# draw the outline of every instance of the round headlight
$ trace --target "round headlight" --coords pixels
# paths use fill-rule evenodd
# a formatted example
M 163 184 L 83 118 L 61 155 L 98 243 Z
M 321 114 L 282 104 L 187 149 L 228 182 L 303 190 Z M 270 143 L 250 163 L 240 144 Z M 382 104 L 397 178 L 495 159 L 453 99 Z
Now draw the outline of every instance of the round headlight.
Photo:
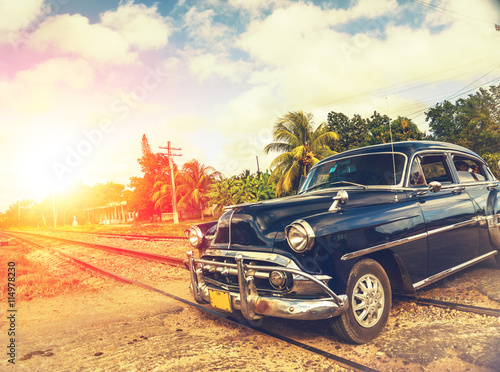
M 189 240 L 190 244 L 195 248 L 197 248 L 202 244 L 203 240 L 203 235 L 201 231 L 197 226 L 194 226 L 185 231 L 185 234 Z
M 285 231 L 288 243 L 293 250 L 299 253 L 305 252 L 311 249 L 314 243 L 315 236 L 312 228 L 307 222 L 303 220 L 299 220 L 294 222 L 290 225 L 285 228 Z

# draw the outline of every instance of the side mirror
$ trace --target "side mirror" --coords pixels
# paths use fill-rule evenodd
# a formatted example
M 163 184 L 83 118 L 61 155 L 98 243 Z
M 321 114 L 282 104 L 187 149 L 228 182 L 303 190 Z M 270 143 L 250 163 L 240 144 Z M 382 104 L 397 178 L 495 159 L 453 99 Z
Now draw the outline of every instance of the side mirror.
M 440 182 L 436 181 L 433 181 L 429 183 L 428 187 L 429 191 L 436 193 L 440 191 L 442 186 Z
M 487 189 L 490 191 L 492 191 L 496 189 L 499 185 L 498 181 L 497 183 L 491 183 L 487 185 Z
M 349 198 L 348 193 L 344 190 L 339 190 L 337 194 L 333 199 L 334 201 L 330 207 L 328 212 L 335 212 L 341 209 L 339 205 L 344 205 L 348 202 Z

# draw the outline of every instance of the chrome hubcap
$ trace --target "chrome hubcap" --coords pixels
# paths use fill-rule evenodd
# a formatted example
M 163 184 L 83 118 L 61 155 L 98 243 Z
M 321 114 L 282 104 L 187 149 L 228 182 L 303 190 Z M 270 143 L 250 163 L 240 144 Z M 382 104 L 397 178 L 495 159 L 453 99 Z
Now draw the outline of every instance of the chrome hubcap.
M 362 327 L 369 328 L 375 325 L 382 315 L 385 301 L 383 287 L 379 280 L 373 275 L 368 274 L 361 277 L 357 282 L 354 288 L 352 296 L 352 307 L 354 316 L 356 320 Z

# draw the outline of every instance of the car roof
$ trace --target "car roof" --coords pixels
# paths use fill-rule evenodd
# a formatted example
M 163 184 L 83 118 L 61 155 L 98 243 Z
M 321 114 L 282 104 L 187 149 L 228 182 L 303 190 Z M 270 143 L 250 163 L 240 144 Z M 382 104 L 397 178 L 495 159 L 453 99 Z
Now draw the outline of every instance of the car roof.
M 322 160 L 315 165 L 319 165 L 325 162 L 346 157 L 372 153 L 389 152 L 404 153 L 409 159 L 415 153 L 420 151 L 427 150 L 452 151 L 460 152 L 477 157 L 479 157 L 476 153 L 464 147 L 446 142 L 434 141 L 404 141 L 385 144 L 373 145 L 346 151 L 329 157 Z

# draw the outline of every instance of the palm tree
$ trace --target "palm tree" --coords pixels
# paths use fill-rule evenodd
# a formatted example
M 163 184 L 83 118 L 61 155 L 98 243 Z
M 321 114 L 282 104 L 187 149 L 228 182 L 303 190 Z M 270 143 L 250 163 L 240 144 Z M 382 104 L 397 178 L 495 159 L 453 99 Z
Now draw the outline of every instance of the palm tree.
M 177 189 L 178 192 L 181 197 L 179 201 L 179 206 L 186 206 L 193 205 L 200 210 L 201 217 L 203 220 L 203 209 L 205 206 L 208 198 L 207 197 L 211 185 L 216 181 L 222 177 L 221 173 L 217 171 L 212 167 L 203 165 L 194 159 L 183 165 L 182 171 L 179 174 L 179 183 Z
M 325 121 L 313 130 L 314 119 L 312 114 L 301 111 L 295 112 L 289 112 L 278 119 L 273 130 L 273 143 L 268 144 L 264 150 L 267 154 L 272 151 L 281 152 L 273 161 L 270 165 L 273 169 L 270 180 L 272 181 L 279 178 L 276 188 L 276 195 L 280 195 L 284 193 L 290 193 L 294 188 L 296 191 L 301 176 L 306 176 L 312 166 L 322 159 L 336 153 L 332 149 L 334 142 L 338 140 L 339 136 L 334 132 L 328 131 Z
M 151 199 L 154 204 L 154 210 L 157 210 L 160 214 L 172 208 L 172 195 L 171 178 L 170 173 L 171 171 L 169 167 L 164 167 L 162 173 L 157 174 L 154 178 L 154 182 L 152 194 Z M 179 176 L 179 170 L 176 164 L 173 163 L 173 173 L 175 181 Z M 139 186 L 144 187 L 140 183 Z
M 167 210 L 172 204 L 172 191 L 171 184 L 170 180 L 167 181 L 165 175 L 160 175 L 155 178 L 156 180 L 154 186 L 154 190 L 156 190 L 152 195 L 151 199 L 154 203 L 154 209 L 160 212 Z

